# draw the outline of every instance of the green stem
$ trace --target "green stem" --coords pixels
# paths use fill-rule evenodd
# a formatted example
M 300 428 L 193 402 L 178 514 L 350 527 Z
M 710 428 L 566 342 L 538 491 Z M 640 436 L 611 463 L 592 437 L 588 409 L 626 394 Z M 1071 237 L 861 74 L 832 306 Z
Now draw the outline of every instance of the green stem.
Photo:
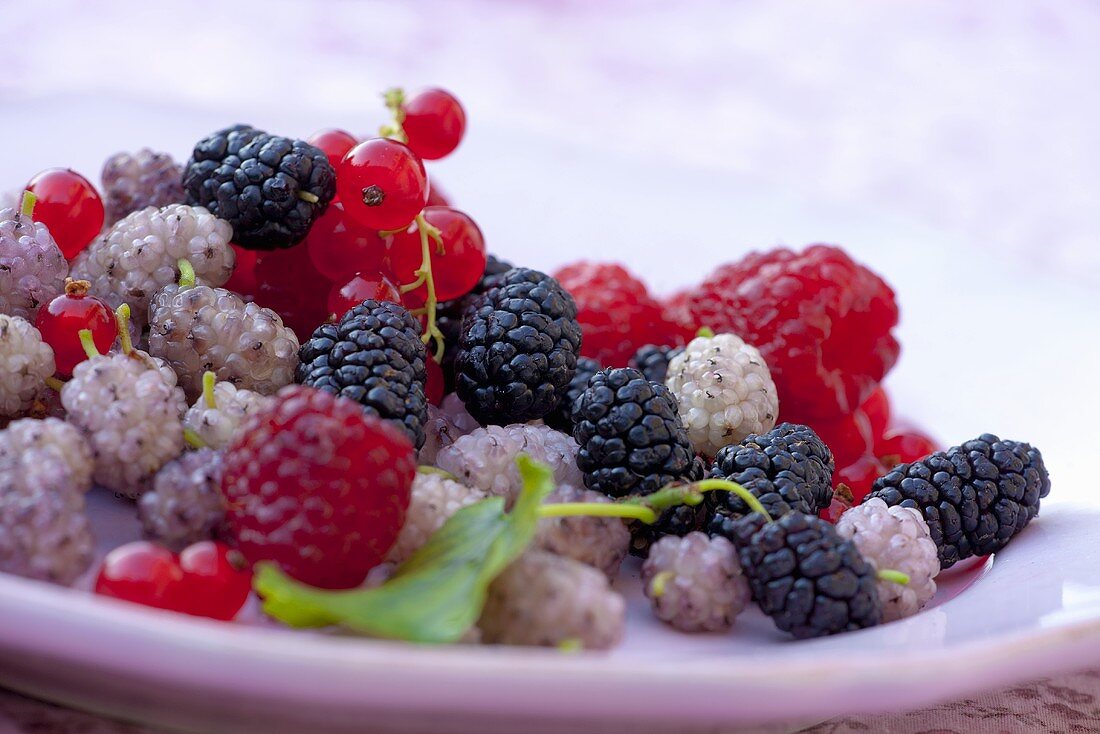
M 32 218 L 37 199 L 36 195 L 32 192 L 26 189 L 23 193 L 21 207 L 21 215 L 28 218 Z
M 125 302 L 116 309 L 115 314 L 121 348 L 124 355 L 130 355 L 133 351 L 133 347 L 132 340 L 130 335 L 129 326 L 131 315 L 130 307 Z
M 392 113 L 392 123 L 380 127 L 380 136 L 396 140 L 403 143 L 408 143 L 408 138 L 403 127 L 406 115 L 404 110 L 405 94 L 402 88 L 397 87 L 384 91 L 383 96 L 386 108 Z
M 90 359 L 101 356 L 96 345 L 91 331 L 87 329 L 83 329 L 78 333 L 81 344 L 88 358 Z
M 629 497 L 622 502 L 629 504 L 641 504 L 659 513 L 671 507 L 681 505 L 697 505 L 703 501 L 703 493 L 710 491 L 728 491 L 740 497 L 752 511 L 759 513 L 770 523 L 772 518 L 756 497 L 739 484 L 725 479 L 713 478 L 686 484 L 668 486 L 649 495 Z
M 433 238 L 441 243 L 441 235 L 439 230 L 428 222 L 422 212 L 415 219 L 421 242 L 422 262 L 418 272 L 418 280 L 400 287 L 401 292 L 406 293 L 424 285 L 426 293 L 424 310 L 425 327 L 422 339 L 427 346 L 435 339 L 436 345 L 434 358 L 441 363 L 445 346 L 444 337 L 436 322 L 436 318 L 438 302 L 433 274 L 430 242 Z
M 193 448 L 198 449 L 206 448 L 207 446 L 206 442 L 201 438 L 197 432 L 190 428 L 184 428 L 183 434 L 185 442 Z
M 60 392 L 63 387 L 65 383 L 57 377 L 52 376 L 45 379 L 45 383 L 48 387 L 56 392 Z
M 316 204 L 321 200 L 316 195 L 310 192 L 306 191 L 298 191 L 298 198 L 311 204 Z
M 612 503 L 579 503 L 561 503 L 541 505 L 538 509 L 538 517 L 567 517 L 571 516 L 614 517 L 638 520 L 647 524 L 651 524 L 657 521 L 657 513 L 648 507 L 640 504 Z
M 715 337 L 715 332 L 710 328 L 706 326 L 699 328 L 696 334 L 696 337 L 711 338 Z
M 429 465 L 420 465 L 416 468 L 418 473 L 428 475 L 438 475 L 453 481 L 459 481 L 455 475 L 445 470 Z
M 910 583 L 910 579 L 909 575 L 899 571 L 891 569 L 879 569 L 876 574 L 878 579 L 887 581 L 901 585 L 907 585 Z
M 196 277 L 194 269 L 192 265 L 187 259 L 182 258 L 177 261 L 177 266 L 180 273 L 179 286 L 184 288 L 193 287 L 196 283 Z
M 215 392 L 216 378 L 216 374 L 211 371 L 206 371 L 203 376 L 202 386 L 203 384 L 203 395 L 205 404 L 208 409 L 218 409 Z

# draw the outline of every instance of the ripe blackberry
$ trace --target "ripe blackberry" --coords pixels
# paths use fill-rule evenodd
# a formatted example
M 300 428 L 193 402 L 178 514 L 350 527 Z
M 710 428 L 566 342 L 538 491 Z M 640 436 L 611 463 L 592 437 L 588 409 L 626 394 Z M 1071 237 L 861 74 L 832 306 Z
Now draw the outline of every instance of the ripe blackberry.
M 396 541 L 385 558 L 388 563 L 401 564 L 411 556 L 458 510 L 486 498 L 486 494 L 480 490 L 469 487 L 435 473 L 418 473 L 412 484 L 410 500 L 404 523 Z
M 900 347 L 891 332 L 899 317 L 892 289 L 880 278 L 836 247 L 813 245 L 798 253 L 784 248 L 748 255 L 740 261 L 721 266 L 688 296 L 687 303 L 695 322 L 719 332 L 732 332 L 759 349 L 767 363 L 783 401 L 784 417 L 798 421 L 829 420 L 854 411 L 871 393 L 896 361 Z
M 709 538 L 701 532 L 693 532 L 681 537 L 665 537 L 654 544 L 642 566 L 643 589 L 659 619 L 684 632 L 709 632 L 727 630 L 751 599 L 751 594 L 739 564 L 735 547 L 724 537 Z
M 581 342 L 581 329 L 576 320 L 576 307 L 571 296 L 552 278 L 538 271 L 525 268 L 515 268 L 489 279 L 487 291 L 477 298 L 463 316 L 463 331 L 455 361 L 456 389 L 471 414 L 482 424 L 506 424 L 539 419 L 553 410 L 560 401 L 575 373 L 578 352 Z
M 234 233 L 229 225 L 203 208 L 174 204 L 159 209 L 149 208 L 131 213 L 94 241 L 72 263 L 73 277 L 89 281 L 91 285 L 89 292 L 115 308 L 124 303 L 130 305 L 133 326 L 141 328 L 146 325 L 149 302 L 160 289 L 179 280 L 178 262 L 186 259 L 194 270 L 196 281 L 199 285 L 221 286 L 231 277 L 235 262 L 235 255 L 229 243 Z
M 909 579 L 908 584 L 900 584 L 881 577 L 876 584 L 883 609 L 883 621 L 888 622 L 916 614 L 936 593 L 935 577 L 940 571 L 937 546 L 932 540 L 928 526 L 915 508 L 897 506 L 889 507 L 880 499 L 875 498 L 843 512 L 836 524 L 837 531 L 843 537 L 853 541 L 864 558 L 876 569 L 888 569 L 906 574 Z
M 681 417 L 696 450 L 710 457 L 723 447 L 737 442 L 749 435 L 762 433 L 774 427 L 779 410 L 778 396 L 767 365 L 757 349 L 744 343 L 740 338 L 732 334 L 718 334 L 714 336 L 694 338 L 670 364 L 666 383 L 677 401 Z
M 247 417 L 269 406 L 273 398 L 245 389 L 240 389 L 228 382 L 220 382 L 207 388 L 210 382 L 204 381 L 204 392 L 188 410 L 184 417 L 184 426 L 194 432 L 210 449 L 221 450 L 227 446 Z
M 182 167 L 172 159 L 171 155 L 144 148 L 134 153 L 119 152 L 107 159 L 101 172 L 107 227 L 131 213 L 150 206 L 159 207 L 183 202 Z
M 573 378 L 569 383 L 557 407 L 544 417 L 544 421 L 553 428 L 571 434 L 573 429 L 572 414 L 573 404 L 587 387 L 590 379 L 601 369 L 601 365 L 595 360 L 587 357 L 578 357 L 576 371 Z
M 187 287 L 171 284 L 157 292 L 149 306 L 149 353 L 167 362 L 175 371 L 190 402 L 202 394 L 204 373 L 213 371 L 218 379 L 268 396 L 293 381 L 298 362 L 299 342 L 293 331 L 285 327 L 277 313 L 253 303 L 246 303 L 237 295 L 224 289 L 198 285 Z
M 370 413 L 402 425 L 417 449 L 425 443 L 424 426 L 427 420 L 426 377 L 426 349 L 420 337 L 421 327 L 419 321 L 400 305 L 387 301 L 367 300 L 346 313 L 337 324 L 324 324 L 315 330 L 311 339 L 301 346 L 296 378 L 299 383 L 346 397 L 359 403 Z
M 14 473 L 24 486 L 45 492 L 59 492 L 68 491 L 83 493 L 91 488 L 94 465 L 92 449 L 80 431 L 72 425 L 57 418 L 49 417 L 42 419 L 27 418 L 13 421 L 0 432 L 0 473 Z
M 796 475 L 786 471 L 780 472 L 774 477 L 768 477 L 761 469 L 748 469 L 730 481 L 736 481 L 757 499 L 771 517 L 776 518 L 792 513 L 813 514 L 809 499 L 810 493 L 807 485 Z M 707 516 L 704 522 L 707 534 L 733 539 L 736 525 L 740 519 L 751 513 L 750 509 L 739 496 L 732 493 L 715 491 L 707 494 L 705 504 Z
M 70 489 L 45 488 L 33 485 L 17 472 L 0 470 L 0 572 L 66 585 L 70 585 L 88 569 L 93 558 L 94 540 L 85 510 L 84 493 Z
M 436 466 L 458 477 L 463 483 L 492 495 L 505 497 L 510 506 L 523 485 L 515 461 L 520 452 L 548 465 L 553 469 L 555 483 L 580 486 L 582 478 L 576 462 L 577 445 L 569 436 L 543 425 L 533 424 L 515 424 L 507 426 L 489 426 L 475 430 L 457 439 L 452 445 L 441 450 L 436 459 Z
M 66 259 L 45 226 L 13 208 L 0 210 L 0 313 L 20 317 L 31 323 L 35 322 L 39 307 L 64 292 L 65 282 L 69 269 Z
M 749 435 L 738 444 L 725 447 L 719 451 L 709 472 L 709 476 L 736 481 L 754 494 L 774 517 L 792 510 L 809 514 L 816 514 L 830 505 L 833 493 L 832 480 L 834 465 L 832 453 L 810 427 L 784 422 L 762 435 Z M 733 518 L 750 513 L 748 506 L 735 494 L 714 492 L 707 498 L 729 512 Z M 721 525 L 725 520 L 720 518 L 714 521 Z
M 163 465 L 180 454 L 184 448 L 183 429 L 181 417 L 186 408 L 182 392 L 175 385 L 175 376 L 168 370 L 171 378 L 167 380 L 164 372 L 134 353 L 94 357 L 77 365 L 72 378 L 62 389 L 61 398 L 70 422 L 80 429 L 92 447 L 95 465 L 94 479 L 97 484 L 137 499 L 147 488 L 148 482 Z
M 416 469 L 414 450 L 405 431 L 362 410 L 357 402 L 297 384 L 281 390 L 269 407 L 250 416 L 224 454 L 221 489 L 228 506 L 227 521 L 229 535 L 250 562 L 274 561 L 298 581 L 325 588 L 350 588 L 361 584 L 370 569 L 381 562 L 395 542 L 404 522 Z
M 665 384 L 670 362 L 685 351 L 683 347 L 675 347 L 646 344 L 637 351 L 631 358 L 628 366 L 636 368 L 644 375 L 647 380 Z
M 532 547 L 570 558 L 603 571 L 612 582 L 617 578 L 620 567 L 629 549 L 631 534 L 623 521 L 613 517 L 585 516 L 547 517 L 539 519 L 537 531 Z M 607 496 L 595 491 L 582 489 L 569 485 L 558 485 L 550 495 L 544 500 L 544 504 L 583 502 L 588 503 L 606 503 L 611 502 Z
M 915 462 L 895 466 L 890 472 L 876 480 L 865 502 L 872 498 L 880 498 L 889 506 L 913 507 L 921 512 L 938 547 L 941 567 L 945 569 L 972 555 L 984 556 L 999 551 L 1039 513 L 1040 499 L 1050 492 L 1050 480 L 1041 453 L 1027 443 L 999 439 L 996 435 L 984 435 L 943 452 L 937 452 Z
M 20 416 L 29 411 L 46 390 L 45 381 L 55 373 L 54 353 L 50 346 L 43 341 L 38 330 L 23 318 L 0 314 L 0 418 Z
M 625 600 L 610 587 L 606 576 L 595 568 L 565 557 L 537 550 L 528 550 L 492 583 L 478 626 L 484 642 L 492 644 L 529 645 L 553 647 L 565 642 L 579 642 L 584 649 L 607 649 L 615 646 L 623 635 L 625 623 Z
M 222 467 L 222 453 L 208 448 L 187 452 L 162 467 L 153 478 L 150 490 L 141 497 L 138 504 L 138 514 L 146 538 L 156 541 L 178 552 L 191 544 L 216 537 L 222 532 L 225 521 L 226 505 L 220 490 Z
M 697 480 L 703 471 L 679 417 L 675 400 L 664 385 L 647 381 L 638 370 L 631 368 L 613 368 L 598 372 L 574 404 L 574 437 L 579 447 L 577 462 L 586 486 L 613 497 L 621 497 L 632 494 L 649 494 L 672 482 Z
M 272 135 L 245 125 L 237 125 L 216 132 L 197 143 L 184 169 L 183 185 L 188 203 L 204 207 L 233 226 L 235 243 L 251 249 L 268 250 L 291 247 L 304 239 L 313 221 L 323 213 L 335 194 L 335 171 L 322 150 L 303 141 Z
M 629 360 L 641 346 L 648 343 L 665 344 L 682 343 L 683 335 L 677 325 L 665 318 L 663 307 L 648 293 L 645 284 L 619 264 L 580 261 L 566 266 L 555 272 L 554 276 L 573 297 L 577 305 L 577 318 L 581 325 L 584 339 L 580 353 L 597 360 L 603 365 L 617 367 L 626 366 Z
M 480 280 L 470 292 L 460 298 L 438 303 L 436 320 L 437 326 L 444 335 L 445 349 L 442 365 L 446 381 L 446 391 L 453 391 L 453 364 L 462 331 L 462 320 L 464 312 L 487 289 L 487 285 L 492 276 L 499 275 L 513 268 L 511 263 L 500 259 L 488 253 L 484 272 Z
M 813 516 L 794 512 L 767 523 L 761 514 L 754 513 L 736 523 L 733 542 L 738 549 L 739 559 L 754 598 L 763 612 L 772 618 L 777 627 L 801 639 L 838 633 L 877 625 L 882 617 L 874 567 L 864 559 L 852 541 L 844 539 L 830 523 Z

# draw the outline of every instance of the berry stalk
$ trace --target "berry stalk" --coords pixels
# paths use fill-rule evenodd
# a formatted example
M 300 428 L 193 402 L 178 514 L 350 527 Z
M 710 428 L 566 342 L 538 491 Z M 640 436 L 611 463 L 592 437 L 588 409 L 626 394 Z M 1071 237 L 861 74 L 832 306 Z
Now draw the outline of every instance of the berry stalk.
M 21 214 L 26 217 L 32 218 L 37 200 L 36 194 L 28 190 L 24 190 L 21 205 Z
M 95 344 L 91 330 L 87 329 L 83 329 L 78 332 L 79 339 L 89 360 L 97 357 L 102 356 Z
M 130 308 L 128 304 L 123 303 L 116 309 L 115 314 L 116 321 L 119 333 L 119 339 L 122 353 L 129 356 L 133 351 L 133 345 L 129 329 L 129 324 L 131 316 Z
M 196 283 L 196 275 L 193 266 L 187 259 L 182 258 L 177 261 L 177 267 L 180 273 L 179 284 L 180 288 L 193 287 Z
M 667 486 L 649 495 L 629 497 L 615 503 L 563 503 L 540 506 L 538 510 L 539 517 L 589 516 L 614 517 L 639 521 L 648 524 L 656 523 L 662 512 L 672 507 L 682 505 L 694 506 L 702 503 L 704 491 L 729 491 L 741 497 L 753 512 L 759 513 L 769 523 L 773 521 L 769 514 L 756 497 L 739 484 L 728 480 L 713 478 L 687 484 Z
M 204 373 L 202 384 L 203 388 L 202 393 L 206 407 L 211 410 L 218 409 L 215 392 L 216 378 L 216 374 L 209 370 Z
M 911 582 L 909 575 L 903 572 L 891 569 L 879 569 L 876 573 L 878 579 L 902 585 L 907 585 Z
M 420 236 L 422 260 L 420 268 L 416 271 L 417 279 L 400 287 L 400 292 L 403 294 L 424 286 L 427 293 L 423 310 L 425 321 L 425 329 L 422 338 L 425 344 L 431 344 L 433 339 L 437 342 L 433 357 L 441 363 L 445 347 L 444 336 L 436 324 L 438 303 L 432 266 L 430 239 L 435 240 L 441 248 L 442 240 L 440 230 L 429 223 L 422 212 L 416 217 L 415 222 Z
M 389 124 L 382 126 L 379 131 L 381 137 L 389 138 L 404 143 L 408 144 L 408 137 L 403 128 L 406 115 L 404 108 L 405 94 L 402 88 L 396 87 L 390 89 L 383 93 L 383 97 L 386 108 L 390 110 L 393 116 L 393 121 Z

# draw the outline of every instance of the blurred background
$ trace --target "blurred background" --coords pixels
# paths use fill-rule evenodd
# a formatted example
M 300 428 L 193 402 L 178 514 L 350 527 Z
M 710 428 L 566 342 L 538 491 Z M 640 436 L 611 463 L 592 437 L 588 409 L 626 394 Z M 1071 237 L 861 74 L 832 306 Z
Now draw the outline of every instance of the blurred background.
M 385 120 L 379 92 L 390 86 L 444 85 L 466 104 L 468 137 L 456 153 L 432 169 L 432 176 L 483 228 L 491 251 L 546 270 L 578 257 L 624 260 L 662 294 L 697 280 L 717 264 L 763 246 L 839 242 L 895 285 L 902 308 L 902 360 L 888 382 L 899 412 L 915 417 L 948 443 L 991 429 L 1042 444 L 1068 430 L 1092 431 L 1091 416 L 1100 406 L 1093 384 L 1100 310 L 1100 6 L 1086 0 L 877 2 L 554 0 L 433 2 L 137 1 L 67 0 L 1 4 L 7 42 L 0 46 L 0 132 L 4 137 L 0 190 L 14 189 L 46 166 L 71 166 L 94 178 L 109 153 L 149 146 L 185 158 L 195 140 L 237 121 L 300 137 L 330 125 L 370 134 Z M 1085 470 L 1076 452 L 1046 447 L 1054 470 Z

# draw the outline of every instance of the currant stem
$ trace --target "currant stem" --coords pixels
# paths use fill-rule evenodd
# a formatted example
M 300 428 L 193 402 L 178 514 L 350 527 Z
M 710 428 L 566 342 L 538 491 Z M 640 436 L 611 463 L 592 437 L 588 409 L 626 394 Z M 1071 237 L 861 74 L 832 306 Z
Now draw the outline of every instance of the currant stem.
M 119 333 L 120 346 L 124 355 L 130 355 L 133 351 L 133 346 L 129 328 L 129 324 L 131 316 L 130 307 L 125 302 L 116 309 L 115 314 L 116 322 Z
M 580 516 L 603 517 L 615 517 L 638 520 L 647 524 L 651 524 L 657 521 L 657 513 L 645 505 L 621 503 L 579 503 L 570 503 L 544 504 L 538 508 L 538 517 L 559 517 Z
M 215 392 L 216 378 L 216 374 L 212 371 L 206 371 L 203 376 L 202 386 L 204 387 L 202 392 L 205 404 L 208 409 L 218 409 Z
M 396 140 L 402 143 L 408 143 L 408 138 L 403 128 L 405 117 L 404 105 L 405 99 L 404 89 L 396 87 L 385 91 L 383 97 L 386 108 L 390 111 L 393 117 L 392 123 L 380 127 L 380 136 Z
M 191 263 L 186 258 L 182 258 L 177 261 L 177 266 L 180 273 L 179 286 L 184 288 L 193 287 L 196 283 L 196 277 L 194 269 Z
M 891 569 L 881 569 L 876 572 L 877 579 L 887 581 L 901 585 L 907 585 L 911 582 L 909 575 L 903 572 Z
M 444 337 L 436 323 L 436 316 L 438 303 L 433 273 L 430 243 L 432 239 L 441 240 L 440 230 L 427 222 L 423 212 L 414 219 L 420 236 L 422 259 L 421 266 L 418 271 L 418 280 L 400 287 L 401 293 L 406 293 L 421 286 L 425 286 L 426 294 L 424 310 L 425 328 L 422 340 L 427 346 L 435 339 L 434 359 L 441 364 L 445 346 Z
M 674 571 L 666 570 L 655 575 L 650 584 L 650 592 L 654 598 L 659 598 L 664 594 L 668 583 L 675 575 Z
M 78 333 L 81 344 L 88 358 L 90 359 L 101 356 L 96 345 L 91 331 L 87 329 L 83 329 Z
M 81 297 L 86 295 L 90 289 L 91 285 L 90 281 L 84 280 L 75 280 L 68 276 L 65 280 L 65 294 L 74 297 Z
M 45 379 L 45 385 L 56 392 L 60 392 L 63 387 L 64 387 L 65 383 L 57 377 L 51 376 Z
M 37 200 L 36 194 L 26 189 L 23 193 L 21 205 L 21 215 L 29 218 L 33 218 L 33 213 Z
M 198 449 L 206 448 L 207 444 L 192 428 L 184 428 L 183 433 L 185 442 L 193 448 Z

